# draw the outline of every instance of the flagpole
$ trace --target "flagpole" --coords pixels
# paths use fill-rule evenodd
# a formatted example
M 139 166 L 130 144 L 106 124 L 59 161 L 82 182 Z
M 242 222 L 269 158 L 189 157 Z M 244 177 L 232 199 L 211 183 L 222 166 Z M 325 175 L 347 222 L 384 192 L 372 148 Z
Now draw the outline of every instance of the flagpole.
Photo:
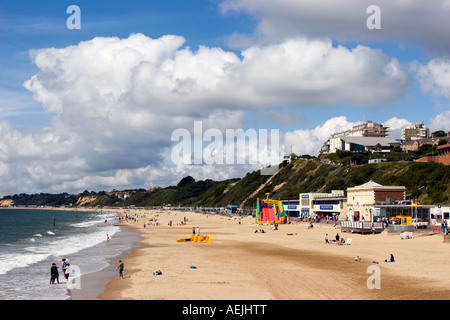
M 414 213 L 414 208 L 415 206 L 419 207 L 419 204 L 415 202 L 412 200 L 411 199 L 411 204 L 413 212 L 412 213 L 412 217 Z M 417 219 L 417 210 L 416 208 L 415 215 L 415 219 Z
M 417 221 L 417 211 L 418 211 L 416 206 L 415 213 L 415 218 Z M 417 204 L 418 206 L 418 203 Z

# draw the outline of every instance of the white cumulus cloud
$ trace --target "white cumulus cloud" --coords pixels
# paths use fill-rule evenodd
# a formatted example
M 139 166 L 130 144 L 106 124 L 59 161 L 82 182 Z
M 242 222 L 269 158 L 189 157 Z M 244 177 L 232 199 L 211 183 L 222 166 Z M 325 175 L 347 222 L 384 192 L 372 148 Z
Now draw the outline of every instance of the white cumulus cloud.
M 439 130 L 443 130 L 445 132 L 450 132 L 450 109 L 449 111 L 445 111 L 437 115 L 431 119 L 430 120 L 429 124 L 430 132 L 434 132 Z
M 400 139 L 402 135 L 402 130 L 406 127 L 411 124 L 407 119 L 403 119 L 396 117 L 394 117 L 387 120 L 383 123 L 388 128 L 390 136 L 393 139 Z
M 289 154 L 291 146 L 293 152 L 300 156 L 306 154 L 317 156 L 320 150 L 323 145 L 333 133 L 344 131 L 351 128 L 356 123 L 349 122 L 345 116 L 338 116 L 340 117 L 335 117 L 328 120 L 323 124 L 311 129 L 301 129 L 288 132 L 285 133 L 283 139 L 285 154 Z
M 417 63 L 413 64 L 413 68 L 416 73 L 416 77 L 420 84 L 423 91 L 427 93 L 430 93 L 436 96 L 442 96 L 446 98 L 446 99 L 450 99 L 450 60 L 446 59 L 442 59 L 436 58 L 427 63 L 429 64 L 423 65 Z
M 339 46 L 335 48 L 330 40 L 308 40 L 304 38 L 294 38 L 270 45 L 253 46 L 243 50 L 240 56 L 220 48 L 200 47 L 196 51 L 184 46 L 184 37 L 168 35 L 154 40 L 142 34 L 132 34 L 128 38 L 100 37 L 63 48 L 48 48 L 31 51 L 31 57 L 40 71 L 23 84 L 46 111 L 54 115 L 48 127 L 18 130 L 0 118 L 0 176 L 0 193 L 49 191 L 57 192 L 120 187 L 136 187 L 175 183 L 182 177 L 182 172 L 215 172 L 217 177 L 236 176 L 248 168 L 225 166 L 219 171 L 209 166 L 177 167 L 170 161 L 171 133 L 179 127 L 192 131 L 194 120 L 202 120 L 204 129 L 215 128 L 223 132 L 227 129 L 245 128 L 244 116 L 246 111 L 284 106 L 295 107 L 309 106 L 324 107 L 346 104 L 364 107 L 381 105 L 402 96 L 410 80 L 398 62 L 379 51 L 361 45 L 351 50 Z M 310 153 L 325 141 L 330 130 L 348 125 L 345 119 L 332 119 L 316 130 L 287 133 L 285 145 L 302 142 L 299 153 Z

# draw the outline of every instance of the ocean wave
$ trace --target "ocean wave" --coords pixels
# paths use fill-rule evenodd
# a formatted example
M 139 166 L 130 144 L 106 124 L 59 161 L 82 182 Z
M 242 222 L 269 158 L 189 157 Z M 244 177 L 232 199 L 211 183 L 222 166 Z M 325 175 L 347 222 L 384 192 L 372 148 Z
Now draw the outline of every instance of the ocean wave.
M 11 247 L 16 247 L 12 253 L 2 252 L 0 259 L 0 275 L 17 268 L 29 267 L 32 264 L 41 262 L 46 259 L 54 257 L 54 261 L 58 261 L 63 257 L 68 257 L 84 249 L 89 248 L 106 241 L 106 234 L 109 234 L 110 237 L 120 230 L 118 226 L 110 226 L 106 229 L 99 230 L 96 228 L 84 233 L 78 233 L 65 236 L 65 237 L 56 235 L 50 231 L 46 233 L 55 235 L 51 237 L 43 237 L 33 241 L 23 242 Z
M 87 233 L 82 234 L 78 234 L 70 236 L 62 243 L 59 240 L 58 243 L 49 245 L 48 249 L 52 251 L 52 248 L 57 256 L 66 256 L 72 254 L 100 243 L 106 241 L 106 232 L 110 236 L 114 235 L 119 229 L 118 227 L 112 227 L 107 229 L 107 231 L 95 231 Z
M 91 221 L 87 221 L 76 223 L 74 223 L 69 226 L 73 227 L 80 228 L 85 228 L 93 226 L 102 226 L 111 225 L 110 219 L 111 220 L 117 217 L 118 216 L 114 213 L 103 213 L 95 216 L 95 219 L 89 220 Z
M 46 259 L 51 255 L 47 253 L 38 253 L 40 254 L 32 253 L 7 253 L 2 255 L 0 258 L 0 275 L 4 274 L 13 269 L 18 268 L 27 267 L 34 263 L 37 263 Z
M 72 227 L 81 228 L 85 228 L 97 225 L 103 223 L 105 223 L 101 220 L 96 220 L 92 221 L 88 221 L 84 222 L 76 223 L 69 225 Z

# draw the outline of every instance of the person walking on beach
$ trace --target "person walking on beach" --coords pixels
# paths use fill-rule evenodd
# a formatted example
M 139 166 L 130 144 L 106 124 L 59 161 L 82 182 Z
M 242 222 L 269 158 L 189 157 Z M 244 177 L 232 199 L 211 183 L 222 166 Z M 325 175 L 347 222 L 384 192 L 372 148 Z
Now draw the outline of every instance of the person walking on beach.
M 55 282 L 56 279 L 58 284 L 59 282 L 59 273 L 57 267 L 55 263 L 52 263 L 50 271 L 51 273 L 50 284 L 52 284 L 52 286 Z
M 123 260 L 119 260 L 119 265 L 117 269 L 119 270 L 119 277 L 122 278 L 123 278 L 124 265 L 122 261 Z

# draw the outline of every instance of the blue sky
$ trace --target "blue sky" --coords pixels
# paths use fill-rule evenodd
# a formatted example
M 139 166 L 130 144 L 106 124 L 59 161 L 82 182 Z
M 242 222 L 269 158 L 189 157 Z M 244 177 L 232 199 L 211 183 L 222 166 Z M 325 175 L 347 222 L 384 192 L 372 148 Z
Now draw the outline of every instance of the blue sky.
M 403 2 L 380 0 L 382 30 L 370 30 L 366 27 L 368 0 L 317 1 L 297 0 L 168 0 L 130 1 L 116 0 L 62 1 L 0 0 L 0 178 L 0 193 L 46 190 L 51 192 L 173 184 L 189 172 L 201 179 L 220 172 L 216 179 L 239 176 L 250 168 L 227 167 L 223 170 L 200 167 L 175 168 L 166 164 L 171 145 L 170 133 L 181 126 L 191 130 L 193 121 L 202 119 L 207 127 L 230 128 L 281 129 L 284 146 L 300 154 L 317 153 L 328 134 L 363 120 L 386 122 L 397 132 L 409 122 L 423 122 L 433 130 L 450 130 L 450 7 L 447 0 Z M 81 30 L 71 30 L 66 27 L 67 7 L 77 5 L 81 10 Z M 49 170 L 56 172 L 50 177 L 45 176 Z

